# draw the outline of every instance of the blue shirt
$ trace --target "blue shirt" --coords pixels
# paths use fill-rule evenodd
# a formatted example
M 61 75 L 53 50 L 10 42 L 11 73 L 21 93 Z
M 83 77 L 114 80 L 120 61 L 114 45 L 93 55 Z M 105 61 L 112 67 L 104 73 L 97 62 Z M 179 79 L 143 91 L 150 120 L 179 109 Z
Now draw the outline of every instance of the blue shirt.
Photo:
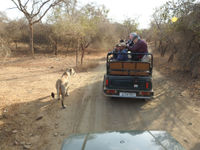
M 117 58 L 118 61 L 127 61 L 128 60 L 128 56 L 127 51 L 125 48 L 124 50 L 122 50 L 118 53 Z

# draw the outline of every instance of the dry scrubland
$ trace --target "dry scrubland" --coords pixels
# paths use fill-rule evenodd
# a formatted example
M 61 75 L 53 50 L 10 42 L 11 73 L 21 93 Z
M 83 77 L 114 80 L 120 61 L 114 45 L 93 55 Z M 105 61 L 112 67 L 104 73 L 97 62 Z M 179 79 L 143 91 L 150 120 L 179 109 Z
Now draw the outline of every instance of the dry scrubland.
M 86 55 L 84 65 L 76 67 L 75 64 L 75 56 L 70 56 L 60 55 L 56 56 L 52 55 L 46 55 L 36 54 L 35 59 L 26 55 L 18 57 L 12 57 L 4 59 L 1 59 L 1 63 L 0 84 L 0 128 L 0 149 L 13 149 L 20 148 L 19 144 L 20 145 L 29 147 L 28 143 L 23 143 L 27 138 L 28 134 L 33 134 L 31 129 L 36 130 L 37 133 L 44 132 L 48 125 L 44 127 L 45 129 L 39 125 L 36 125 L 38 117 L 43 116 L 43 112 L 53 105 L 59 109 L 61 108 L 59 102 L 53 101 L 50 95 L 51 91 L 56 92 L 55 87 L 55 82 L 68 67 L 73 67 L 78 74 L 82 72 L 85 73 L 89 70 L 98 66 L 100 60 L 104 58 L 104 54 L 96 52 L 94 54 Z M 81 78 L 76 79 L 81 81 Z M 33 128 L 31 124 L 34 124 Z
M 90 69 L 94 68 L 98 65 L 98 61 L 104 58 L 105 56 L 103 52 L 99 53 L 94 53 L 86 56 L 84 64 L 82 65 L 75 66 L 76 62 L 75 61 L 75 56 L 68 56 L 60 55 L 56 56 L 52 55 L 46 55 L 44 56 L 40 55 L 36 55 L 34 59 L 31 57 L 25 56 L 17 57 L 13 57 L 5 59 L 1 59 L 0 66 L 1 70 L 0 77 L 0 94 L 1 92 L 0 99 L 1 99 L 0 108 L 2 109 L 13 104 L 20 103 L 28 101 L 32 101 L 43 96 L 49 96 L 51 91 L 56 91 L 54 86 L 56 79 L 60 77 L 66 68 L 73 67 L 78 72 L 86 72 Z
M 39 149 L 45 149 L 52 150 L 59 149 L 64 138 L 74 133 L 96 132 L 110 130 L 139 130 L 153 129 L 160 130 L 167 130 L 186 148 L 194 150 L 199 150 L 198 140 L 200 136 L 197 132 L 200 129 L 198 120 L 200 113 L 199 109 L 200 103 L 199 99 L 200 95 L 199 85 L 200 81 L 197 79 L 191 79 L 191 75 L 180 70 L 174 69 L 174 65 L 166 65 L 168 56 L 161 58 L 159 54 L 154 53 L 154 80 L 155 100 L 147 103 L 143 101 L 126 101 L 122 100 L 114 101 L 106 99 L 101 92 L 103 75 L 105 71 L 105 57 L 106 53 L 94 52 L 90 53 L 86 53 L 85 62 L 83 66 L 75 67 L 75 56 L 71 55 L 60 55 L 56 56 L 48 54 L 42 55 L 37 53 L 34 59 L 26 55 L 7 58 L 2 64 L 3 59 L 1 59 L 0 88 L 0 149 L 4 150 Z M 68 109 L 62 110 L 59 102 L 50 98 L 50 93 L 55 90 L 55 82 L 67 67 L 74 67 L 77 73 L 72 79 L 72 85 L 70 89 L 70 96 L 65 98 L 65 103 Z
M 76 0 L 72 0 L 71 3 L 64 3 L 52 10 L 47 23 L 37 22 L 34 26 L 34 30 L 29 30 L 31 22 L 27 23 L 27 19 L 31 21 L 38 19 L 37 15 L 31 20 L 27 18 L 23 18 L 15 20 L 11 20 L 7 18 L 6 14 L 0 12 L 0 115 L 0 150 L 42 149 L 49 150 L 59 149 L 64 138 L 73 133 L 79 133 L 103 131 L 108 130 L 148 130 L 152 129 L 169 131 L 186 149 L 195 150 L 200 150 L 200 124 L 199 120 L 200 116 L 200 79 L 200 51 L 200 38 L 199 13 L 200 3 L 193 0 L 187 1 L 183 0 L 167 2 L 159 8 L 155 10 L 151 24 L 150 29 L 138 30 L 138 23 L 134 19 L 128 18 L 121 23 L 113 22 L 107 17 L 108 12 L 107 8 L 90 4 L 86 4 L 80 8 L 79 4 Z M 138 33 L 141 37 L 146 39 L 151 44 L 154 51 L 154 70 L 153 79 L 155 95 L 155 100 L 150 102 L 138 101 L 127 101 L 123 99 L 118 101 L 106 99 L 101 92 L 102 88 L 102 80 L 105 70 L 105 51 L 101 50 L 92 52 L 93 46 L 95 50 L 100 47 L 104 49 L 116 44 L 120 39 L 124 39 L 133 31 Z M 55 91 L 55 82 L 68 67 L 74 67 L 77 73 L 72 79 L 72 84 L 70 89 L 71 95 L 64 100 L 68 109 L 62 110 L 59 102 L 51 99 L 50 92 Z M 84 57 L 82 66 L 75 67 L 77 58 L 75 54 L 78 50 L 80 55 L 79 60 Z M 170 19 L 176 15 L 178 18 L 177 22 L 172 23 Z M 35 10 L 41 4 L 36 2 L 31 8 Z M 28 51 L 29 47 L 29 41 L 34 40 L 34 45 L 30 44 L 31 50 Z M 1 57 L 11 54 L 11 57 Z M 31 53 L 36 56 L 33 60 Z M 34 31 L 33 37 L 29 35 Z

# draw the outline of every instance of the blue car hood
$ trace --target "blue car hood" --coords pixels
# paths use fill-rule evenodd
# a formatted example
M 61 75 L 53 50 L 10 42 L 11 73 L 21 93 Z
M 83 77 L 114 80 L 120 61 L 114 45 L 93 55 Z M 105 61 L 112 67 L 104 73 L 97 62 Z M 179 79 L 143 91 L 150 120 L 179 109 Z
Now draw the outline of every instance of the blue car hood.
M 122 131 L 124 132 L 112 132 L 85 134 L 79 135 L 75 135 L 71 136 L 64 140 L 61 150 L 185 150 L 168 132 L 164 131 L 130 131 L 126 132 Z

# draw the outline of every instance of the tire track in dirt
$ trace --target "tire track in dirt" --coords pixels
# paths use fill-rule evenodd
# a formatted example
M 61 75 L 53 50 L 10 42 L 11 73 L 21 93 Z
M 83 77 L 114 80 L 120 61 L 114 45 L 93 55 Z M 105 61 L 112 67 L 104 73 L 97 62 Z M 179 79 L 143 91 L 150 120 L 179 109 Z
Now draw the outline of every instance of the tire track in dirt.
M 59 115 L 61 116 L 58 122 L 64 127 L 58 131 L 65 133 L 66 138 L 71 134 L 75 134 L 93 132 L 101 132 L 119 130 L 165 130 L 171 133 L 186 149 L 198 150 L 200 149 L 192 149 L 199 139 L 198 129 L 200 122 L 198 119 L 200 116 L 189 109 L 188 105 L 190 105 L 186 99 L 179 97 L 180 91 L 176 89 L 176 85 L 167 77 L 154 70 L 154 90 L 156 97 L 153 101 L 149 101 L 130 99 L 120 99 L 104 97 L 102 90 L 102 82 L 105 69 L 105 64 L 102 62 L 98 67 L 87 73 L 84 73 L 76 77 L 80 79 L 73 83 L 74 85 L 79 84 L 79 86 L 74 89 L 72 95 L 64 101 L 72 104 L 68 107 L 66 111 L 60 109 Z M 60 144 L 65 137 L 59 137 L 59 140 L 53 142 L 56 146 L 53 147 L 49 146 L 45 146 L 53 150 L 61 146 Z M 193 120 L 192 117 L 196 120 L 191 126 L 188 126 L 188 122 Z M 196 125 L 194 129 L 192 128 L 193 124 Z M 51 139 L 48 140 L 55 140 L 55 138 Z M 76 93 L 79 91 L 80 89 L 80 93 Z
M 76 105 L 75 111 L 76 110 L 78 110 L 78 112 L 75 112 L 74 117 L 76 119 L 73 126 L 73 133 L 82 132 L 90 132 L 88 131 L 94 129 L 94 124 L 95 116 L 90 116 L 91 112 L 93 114 L 95 111 L 96 106 L 95 103 L 97 95 L 98 92 L 93 92 L 97 87 L 98 89 L 98 81 L 101 80 L 101 74 L 103 74 L 104 73 L 98 74 L 98 70 L 103 70 L 103 66 L 101 65 L 100 65 L 89 75 L 87 75 L 86 80 L 87 82 L 88 80 L 88 84 L 85 89 L 83 95 L 81 99 Z M 84 118 L 86 117 L 83 116 L 86 116 L 91 119 L 89 120 Z M 93 82 L 94 80 L 95 82 Z M 96 81 L 95 80 L 96 78 Z M 88 117 L 89 116 L 91 117 Z M 85 125 L 86 124 L 88 125 Z
M 145 102 L 143 100 L 142 102 L 137 100 L 117 99 L 111 99 L 103 96 L 102 87 L 102 81 L 103 77 L 104 67 L 105 66 L 101 65 L 96 69 L 100 70 L 101 73 L 97 74 L 93 77 L 96 82 L 90 86 L 87 87 L 85 91 L 84 95 L 81 101 L 76 105 L 76 109 L 74 110 L 79 110 L 75 115 L 76 121 L 75 121 L 73 129 L 73 133 L 80 132 L 80 133 L 85 132 L 96 132 L 108 130 L 123 130 L 136 129 L 140 127 L 140 129 L 144 129 L 146 126 L 140 114 L 139 109 Z

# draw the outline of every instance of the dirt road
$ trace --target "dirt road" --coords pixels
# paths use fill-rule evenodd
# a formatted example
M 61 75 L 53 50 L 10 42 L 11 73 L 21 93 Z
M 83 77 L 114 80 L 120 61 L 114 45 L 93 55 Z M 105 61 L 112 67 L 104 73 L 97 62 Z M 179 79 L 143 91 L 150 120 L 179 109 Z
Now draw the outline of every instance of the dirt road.
M 62 110 L 59 102 L 51 100 L 47 95 L 34 101 L 25 104 L 26 108 L 17 113 L 18 117 L 17 121 L 13 118 L 18 125 L 6 132 L 0 138 L 4 138 L 3 142 L 3 146 L 0 146 L 0 149 L 5 150 L 23 149 L 24 145 L 30 145 L 30 149 L 36 150 L 55 150 L 60 149 L 63 139 L 72 134 L 92 132 L 100 132 L 118 130 L 166 130 L 171 134 L 188 150 L 200 150 L 200 110 L 198 106 L 194 105 L 186 91 L 183 92 L 183 86 L 181 86 L 181 81 L 177 81 L 162 74 L 154 68 L 153 78 L 155 97 L 153 101 L 145 102 L 144 100 L 122 99 L 110 99 L 103 96 L 102 89 L 102 81 L 105 69 L 105 65 L 103 60 L 98 67 L 88 72 L 77 73 L 72 79 L 72 85 L 70 91 L 70 96 L 65 98 L 66 109 Z M 8 126 L 14 122 L 4 119 L 4 123 Z M 15 128 L 18 133 L 12 133 Z M 12 134 L 13 136 L 8 137 L 8 134 Z M 20 119 L 22 123 L 20 125 Z M 2 128 L 4 131 L 6 128 Z

